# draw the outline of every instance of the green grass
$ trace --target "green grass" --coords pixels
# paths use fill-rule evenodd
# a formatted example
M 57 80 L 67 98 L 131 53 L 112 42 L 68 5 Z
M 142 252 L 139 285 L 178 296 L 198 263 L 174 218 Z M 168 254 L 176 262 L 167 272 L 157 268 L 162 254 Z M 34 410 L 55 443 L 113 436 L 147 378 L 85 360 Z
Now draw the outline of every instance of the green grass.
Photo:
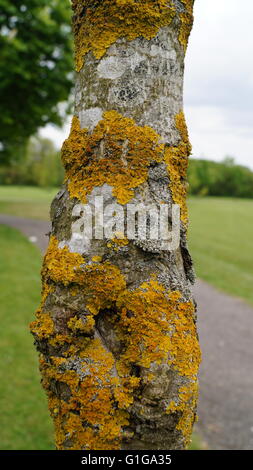
M 12 450 L 53 449 L 53 433 L 52 424 L 47 409 L 46 397 L 41 388 L 38 367 L 38 356 L 34 349 L 32 336 L 29 331 L 28 323 L 34 319 L 34 311 L 39 304 L 40 292 L 40 282 L 39 275 L 41 264 L 41 256 L 37 248 L 28 242 L 18 231 L 0 225 L 0 303 L 1 307 L 0 314 L 1 329 L 0 340 L 0 355 L 1 359 L 0 376 L 0 405 L 1 413 L 0 446 L 1 450 Z
M 0 186 L 0 213 L 14 215 L 18 216 L 35 218 L 45 220 L 49 220 L 49 210 L 51 201 L 57 192 L 57 188 L 41 188 L 25 186 Z
M 203 440 L 200 435 L 197 431 L 194 431 L 192 435 L 192 438 L 191 443 L 189 447 L 189 450 L 207 450 L 208 448 L 208 446 L 206 442 L 204 441 Z
M 191 224 L 189 234 L 190 246 L 190 250 L 193 257 L 197 276 L 230 294 L 243 298 L 253 305 L 253 253 L 252 249 L 253 231 L 253 200 L 236 199 L 228 198 L 204 197 L 206 198 L 192 198 L 189 203 Z

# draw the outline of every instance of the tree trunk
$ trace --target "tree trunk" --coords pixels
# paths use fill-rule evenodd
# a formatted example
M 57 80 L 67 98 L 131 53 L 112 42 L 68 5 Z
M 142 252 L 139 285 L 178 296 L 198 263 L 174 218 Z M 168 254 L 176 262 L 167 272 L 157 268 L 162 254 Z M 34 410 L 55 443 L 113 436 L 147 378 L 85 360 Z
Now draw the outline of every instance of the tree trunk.
M 183 449 L 188 445 L 196 415 L 197 377 L 200 355 L 196 329 L 195 309 L 191 289 L 194 278 L 191 259 L 187 247 L 186 172 L 190 146 L 182 108 L 184 57 L 192 22 L 193 0 L 96 0 L 72 0 L 77 75 L 76 80 L 75 113 L 69 138 L 63 143 L 62 158 L 66 173 L 65 184 L 54 200 L 51 207 L 52 231 L 42 270 L 42 302 L 31 328 L 40 357 L 42 382 L 48 396 L 50 413 L 54 419 L 57 449 Z M 180 245 L 166 250 L 161 239 L 130 238 L 115 231 L 114 238 L 105 237 L 99 207 L 102 201 L 105 206 L 114 203 L 118 213 L 130 204 L 149 206 L 167 205 L 169 222 L 172 226 L 172 204 L 178 204 L 181 210 Z M 120 225 L 112 212 L 105 215 L 104 226 Z M 96 231 L 92 238 L 88 236 L 90 225 L 96 222 Z M 93 215 L 87 210 L 87 204 L 93 211 Z

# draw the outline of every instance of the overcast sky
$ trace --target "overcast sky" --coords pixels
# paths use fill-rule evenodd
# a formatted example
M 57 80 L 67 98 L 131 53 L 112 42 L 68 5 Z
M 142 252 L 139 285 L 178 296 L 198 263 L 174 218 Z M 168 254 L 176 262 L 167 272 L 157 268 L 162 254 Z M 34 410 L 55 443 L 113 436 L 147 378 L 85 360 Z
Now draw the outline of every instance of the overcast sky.
M 185 78 L 185 90 L 184 94 L 185 110 L 194 156 L 216 160 L 221 160 L 227 155 L 235 157 L 236 161 L 253 168 L 253 29 L 252 25 L 253 17 L 253 0 L 195 0 L 195 20 L 186 57 Z M 41 133 L 45 136 L 52 138 L 60 146 L 63 140 L 67 137 L 69 130 L 69 123 L 63 131 L 57 131 L 51 126 L 47 126 Z

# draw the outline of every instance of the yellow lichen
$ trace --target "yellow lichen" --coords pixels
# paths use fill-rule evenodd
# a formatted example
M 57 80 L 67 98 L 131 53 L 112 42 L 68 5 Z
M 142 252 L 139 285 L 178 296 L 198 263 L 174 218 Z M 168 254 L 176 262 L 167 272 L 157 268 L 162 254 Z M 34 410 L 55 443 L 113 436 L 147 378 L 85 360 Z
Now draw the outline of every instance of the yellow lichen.
M 56 435 L 56 444 L 58 449 L 78 450 L 83 449 L 101 450 L 106 449 L 116 449 L 120 448 L 121 427 L 128 424 L 126 411 L 122 408 L 127 408 L 129 402 L 129 391 L 121 387 L 121 393 L 119 397 L 119 380 L 113 376 L 114 358 L 104 347 L 98 339 L 91 339 L 85 347 L 81 367 L 79 374 L 74 370 L 65 370 L 68 363 L 67 358 L 59 362 L 57 358 L 52 357 L 50 363 L 42 358 L 41 363 L 41 369 L 43 380 L 43 385 L 48 393 L 50 410 L 55 423 Z M 67 385 L 67 396 L 56 397 L 51 389 L 51 382 Z M 81 371 L 83 371 L 82 380 L 80 377 Z
M 115 235 L 115 237 L 111 239 L 111 241 L 110 246 L 116 251 L 117 251 L 122 247 L 126 246 L 129 244 L 129 240 L 125 237 L 123 233 L 119 232 L 116 232 Z
M 76 316 L 72 317 L 68 322 L 68 326 L 74 333 L 79 332 L 85 333 L 89 333 L 93 330 L 95 323 L 95 321 L 92 315 L 88 315 L 84 317 L 86 318 L 79 318 Z
M 38 337 L 40 339 L 45 339 L 50 337 L 54 332 L 54 323 L 52 319 L 48 313 L 37 313 L 37 320 L 36 320 L 30 324 L 30 328 L 32 333 Z
M 115 111 L 104 112 L 104 117 L 97 125 L 91 135 L 86 129 L 80 129 L 80 124 L 78 118 L 74 116 L 69 138 L 64 142 L 62 150 L 62 158 L 66 173 L 66 179 L 70 196 L 75 197 L 85 203 L 87 194 L 91 192 L 93 188 L 107 183 L 113 187 L 113 194 L 121 204 L 127 203 L 134 195 L 133 189 L 143 183 L 147 179 L 149 163 L 161 160 L 164 145 L 159 144 L 159 135 L 151 128 L 147 126 L 142 127 L 136 125 L 133 119 L 124 117 Z
M 181 0 L 183 4 L 184 4 L 186 8 L 185 12 L 180 13 L 180 17 L 181 23 L 179 35 L 179 41 L 182 45 L 184 48 L 184 50 L 186 50 L 188 43 L 188 39 L 192 28 L 193 22 L 193 8 L 194 0 Z
M 56 282 L 60 282 L 65 285 L 78 280 L 80 275 L 79 268 L 84 261 L 83 257 L 79 254 L 75 253 L 70 253 L 68 249 L 65 247 L 61 249 L 58 249 L 58 242 L 56 238 L 52 236 L 50 239 L 46 255 L 45 255 L 42 272 L 42 276 L 46 279 L 49 278 Z
M 116 326 L 120 329 L 119 336 L 125 343 L 126 348 L 116 364 L 119 375 L 123 376 L 128 374 L 133 363 L 148 369 L 153 362 L 160 363 L 169 358 L 169 363 L 184 379 L 186 385 L 178 390 L 179 403 L 177 407 L 170 406 L 166 412 L 180 412 L 177 428 L 184 435 L 185 445 L 188 445 L 192 430 L 192 426 L 195 419 L 198 390 L 197 374 L 201 357 L 194 318 L 194 307 L 192 302 L 183 302 L 179 291 L 169 292 L 156 281 L 151 279 L 150 281 L 142 284 L 140 288 L 131 292 L 127 291 L 123 292 L 117 301 L 117 305 L 120 310 L 120 319 Z M 150 377 L 151 382 L 154 377 Z
M 179 388 L 178 393 L 177 404 L 175 400 L 172 400 L 166 410 L 166 413 L 180 413 L 180 418 L 176 427 L 180 431 L 181 431 L 185 439 L 185 444 L 186 448 L 189 445 L 191 436 L 192 428 L 195 421 L 197 421 L 196 411 L 198 395 L 198 383 L 197 378 L 191 381 L 186 385 Z
M 71 337 L 65 334 L 55 334 L 52 338 L 48 339 L 50 340 L 48 341 L 51 346 L 56 346 L 56 347 L 65 345 L 67 343 L 71 343 Z
M 175 367 L 181 375 L 188 377 L 195 376 L 197 372 L 199 363 L 199 347 L 196 335 L 196 328 L 193 319 L 194 307 L 192 302 L 179 302 L 180 293 L 169 293 L 165 291 L 165 288 L 156 282 L 152 280 L 143 284 L 140 288 L 133 291 L 126 290 L 118 297 L 117 306 L 120 310 L 120 319 L 117 325 L 120 329 L 127 344 L 126 350 L 120 360 L 125 364 L 134 363 L 144 367 L 149 367 L 153 361 L 160 362 L 166 358 L 169 353 L 169 363 Z M 142 326 L 141 330 L 139 327 L 140 323 Z
M 77 71 L 80 71 L 84 63 L 85 55 L 90 51 L 94 54 L 95 58 L 99 59 L 105 54 L 109 47 L 113 44 L 120 38 L 125 38 L 130 41 L 139 37 L 143 37 L 148 40 L 154 38 L 162 27 L 169 26 L 176 14 L 176 9 L 173 0 L 158 0 L 155 2 L 148 0 L 106 0 L 100 4 L 95 4 L 90 0 L 72 0 L 72 6 L 74 11 L 73 22 L 73 28 L 75 44 L 75 58 Z M 179 33 L 178 40 L 186 51 L 189 35 L 192 27 L 193 19 L 193 6 L 194 0 L 181 0 L 185 6 L 185 10 L 179 14 L 181 24 L 179 28 Z
M 100 256 L 94 256 L 93 258 L 92 256 L 92 261 L 95 262 L 101 262 L 102 261 L 102 257 Z
M 179 204 L 181 211 L 181 218 L 183 222 L 187 224 L 188 220 L 188 213 L 186 201 L 187 191 L 187 183 L 186 179 L 187 177 L 188 159 L 191 152 L 191 145 L 189 141 L 187 127 L 185 122 L 184 113 L 181 111 L 175 118 L 175 125 L 181 136 L 181 141 L 178 146 L 170 146 L 165 149 L 165 161 L 167 165 L 170 181 L 170 187 L 174 203 Z
M 174 5 L 171 0 L 158 0 L 155 2 L 148 0 L 105 0 L 102 2 L 93 2 L 90 0 L 72 0 L 72 6 L 74 11 L 73 26 L 75 45 L 76 70 L 80 71 L 83 65 L 85 56 L 90 50 L 97 59 L 101 58 L 105 53 L 109 47 L 119 39 L 124 37 L 128 40 L 132 40 L 138 37 L 143 37 L 148 40 L 156 36 L 160 28 L 169 25 L 176 13 Z
M 119 292 L 125 288 L 125 280 L 117 267 L 107 262 L 99 264 L 96 262 L 92 264 L 85 263 L 84 258 L 79 254 L 69 252 L 68 247 L 59 248 L 57 240 L 53 235 L 50 240 L 42 271 L 44 278 L 55 282 L 59 282 L 65 285 L 75 283 L 82 286 L 83 295 L 86 296 L 87 308 L 94 314 L 103 308 L 108 307 L 108 299 L 111 299 L 111 303 L 116 300 Z
M 193 303 L 184 301 L 179 291 L 169 291 L 153 276 L 136 289 L 130 290 L 126 288 L 126 282 L 119 268 L 107 262 L 99 264 L 95 262 L 88 264 L 81 255 L 69 252 L 67 248 L 59 248 L 57 238 L 51 237 L 49 248 L 44 260 L 43 277 L 46 284 L 71 285 L 71 290 L 81 288 L 85 310 L 90 310 L 90 315 L 80 316 L 76 315 L 69 318 L 65 334 L 56 331 L 49 315 L 41 313 L 32 329 L 36 338 L 43 341 L 47 340 L 51 346 L 62 349 L 61 357 L 52 355 L 46 359 L 42 354 L 40 364 L 44 387 L 49 397 L 49 407 L 55 423 L 57 449 L 118 449 L 128 420 L 128 411 L 143 380 L 133 374 L 133 366 L 138 366 L 147 370 L 153 363 L 166 363 L 183 377 L 184 388 L 178 390 L 179 404 L 172 400 L 166 412 L 179 412 L 177 426 L 188 442 L 195 415 L 195 405 L 197 397 L 197 372 L 200 359 L 200 354 L 194 319 L 194 308 Z M 115 334 L 124 347 L 117 357 L 107 350 L 100 338 L 94 337 L 95 316 L 103 309 L 111 310 L 111 322 Z M 153 374 L 146 374 L 144 382 L 155 380 Z
M 160 136 L 148 126 L 137 126 L 133 120 L 125 117 L 115 111 L 105 112 L 103 118 L 97 125 L 92 134 L 88 133 L 87 129 L 80 129 L 80 124 L 78 118 L 74 117 L 69 138 L 63 143 L 62 156 L 66 171 L 66 180 L 71 197 L 76 197 L 84 203 L 88 202 L 86 198 L 93 188 L 107 183 L 112 186 L 114 195 L 121 204 L 127 204 L 134 195 L 134 189 L 147 180 L 148 176 L 148 169 L 151 163 L 165 161 L 170 179 L 170 187 L 174 202 L 180 205 L 181 211 L 181 219 L 186 224 L 188 220 L 188 213 L 186 204 L 187 188 L 186 178 L 187 174 L 188 160 L 191 150 L 185 119 L 182 111 L 175 116 L 175 125 L 180 134 L 181 140 L 178 146 L 166 146 L 160 143 Z

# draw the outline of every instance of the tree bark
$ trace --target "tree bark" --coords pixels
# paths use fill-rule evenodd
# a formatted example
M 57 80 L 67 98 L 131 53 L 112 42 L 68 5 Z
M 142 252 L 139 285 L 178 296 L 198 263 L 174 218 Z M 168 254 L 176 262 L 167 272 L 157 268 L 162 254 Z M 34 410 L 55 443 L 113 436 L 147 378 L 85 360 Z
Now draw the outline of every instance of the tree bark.
M 195 308 L 191 288 L 194 276 L 186 239 L 188 219 L 186 203 L 187 184 L 186 180 L 187 162 L 191 149 L 182 109 L 184 58 L 192 21 L 193 0 L 150 1 L 126 0 L 72 0 L 77 73 L 76 78 L 75 110 L 70 136 L 63 144 L 62 159 L 66 173 L 65 183 L 51 205 L 52 232 L 42 271 L 42 302 L 31 328 L 40 357 L 42 383 L 48 396 L 50 413 L 54 419 L 57 449 L 185 449 L 189 442 L 195 417 L 198 388 L 197 375 L 200 357 L 196 326 Z M 181 210 L 180 245 L 177 249 L 165 250 L 161 240 L 130 239 L 116 235 L 112 240 L 101 237 L 101 224 L 95 238 L 89 239 L 84 233 L 90 221 L 83 204 L 95 208 L 99 196 L 105 204 L 116 203 L 125 210 L 127 204 L 167 204 L 169 208 L 169 222 L 172 223 L 172 204 L 178 204 Z M 113 214 L 105 220 L 111 224 Z

